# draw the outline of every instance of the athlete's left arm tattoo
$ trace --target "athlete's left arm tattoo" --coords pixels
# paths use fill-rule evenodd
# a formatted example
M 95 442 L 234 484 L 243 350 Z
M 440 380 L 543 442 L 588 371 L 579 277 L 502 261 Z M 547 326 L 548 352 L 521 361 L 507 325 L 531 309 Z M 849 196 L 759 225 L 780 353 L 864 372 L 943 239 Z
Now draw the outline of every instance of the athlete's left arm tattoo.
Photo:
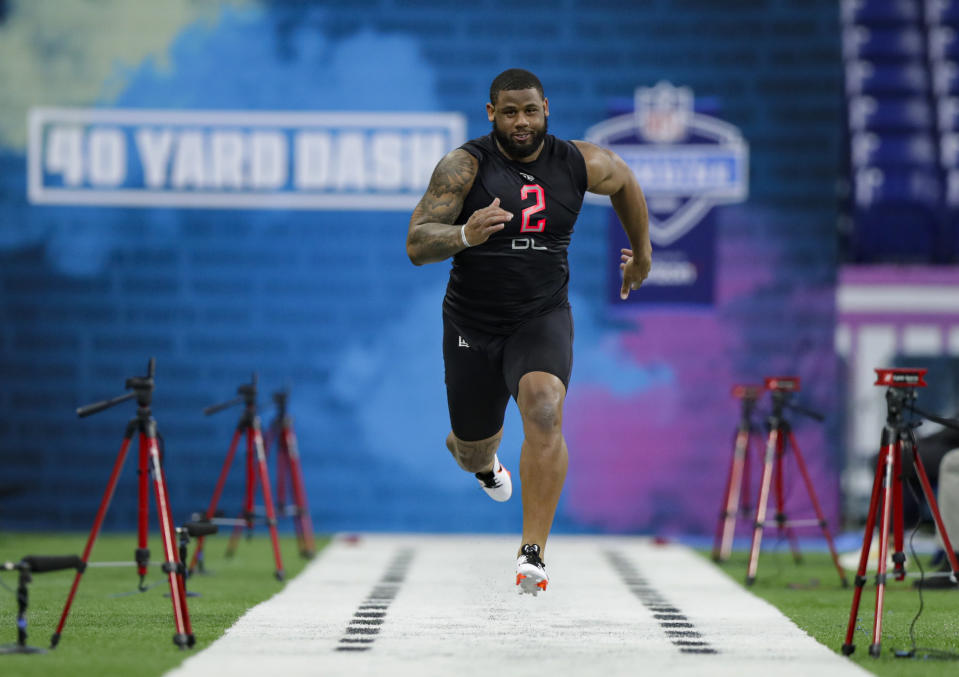
M 464 248 L 459 229 L 450 227 L 462 209 L 465 198 L 472 186 L 478 166 L 478 160 L 462 149 L 456 149 L 445 156 L 438 164 L 433 173 L 427 191 L 414 210 L 409 225 L 407 244 L 407 252 L 412 262 L 417 265 L 444 260 Z

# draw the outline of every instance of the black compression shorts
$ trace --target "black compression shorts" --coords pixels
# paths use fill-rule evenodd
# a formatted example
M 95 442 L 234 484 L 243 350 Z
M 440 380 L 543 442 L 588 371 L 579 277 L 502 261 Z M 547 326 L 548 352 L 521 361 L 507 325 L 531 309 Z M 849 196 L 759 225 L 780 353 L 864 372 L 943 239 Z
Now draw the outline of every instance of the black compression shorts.
M 452 431 L 457 438 L 464 441 L 475 441 L 492 437 L 501 429 L 510 395 L 517 399 L 520 379 L 528 372 L 541 371 L 555 375 L 568 388 L 572 365 L 573 323 L 570 308 L 566 306 L 525 322 L 511 335 L 492 335 L 475 330 L 457 328 L 444 312 L 444 328 L 443 349 L 448 402 Z

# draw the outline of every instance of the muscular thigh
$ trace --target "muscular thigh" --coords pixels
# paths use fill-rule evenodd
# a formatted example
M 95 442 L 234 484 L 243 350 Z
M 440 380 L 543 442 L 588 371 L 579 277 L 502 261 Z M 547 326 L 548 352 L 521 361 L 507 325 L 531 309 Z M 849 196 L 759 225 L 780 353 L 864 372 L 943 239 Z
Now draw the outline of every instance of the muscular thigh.
M 504 380 L 500 355 L 496 347 L 482 344 L 474 338 L 467 338 L 444 316 L 443 350 L 448 404 L 452 431 L 458 440 L 469 441 L 485 440 L 495 435 L 502 427 L 510 393 Z
M 564 386 L 568 389 L 572 365 L 573 325 L 570 307 L 564 307 L 524 323 L 505 343 L 503 353 L 503 374 L 508 389 L 514 398 L 518 398 L 520 380 L 526 373 L 540 371 L 552 374 L 561 380 Z

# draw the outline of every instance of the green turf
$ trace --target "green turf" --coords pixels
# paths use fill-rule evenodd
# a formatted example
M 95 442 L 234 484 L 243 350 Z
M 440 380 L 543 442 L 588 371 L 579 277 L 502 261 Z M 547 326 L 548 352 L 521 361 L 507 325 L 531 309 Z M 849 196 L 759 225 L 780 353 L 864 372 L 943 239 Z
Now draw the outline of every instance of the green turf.
M 273 553 L 266 533 L 258 531 L 252 541 L 241 541 L 234 558 L 224 557 L 226 539 L 221 535 L 208 540 L 207 567 L 212 575 L 191 577 L 187 588 L 202 595 L 188 600 L 197 646 L 183 652 L 173 645 L 174 624 L 165 579 L 157 567 L 151 568 L 146 583 L 157 584 L 145 593 L 135 592 L 138 580 L 133 568 L 91 568 L 85 573 L 58 648 L 43 655 L 0 655 L 0 673 L 5 677 L 60 674 L 78 677 L 109 675 L 159 676 L 216 639 L 252 606 L 278 592 L 283 586 L 273 578 Z M 760 558 L 757 580 L 749 590 L 778 607 L 804 630 L 838 654 L 844 642 L 853 590 L 842 588 L 829 556 L 821 553 L 805 553 L 803 563 L 796 566 L 788 552 L 767 549 Z M 944 677 L 959 674 L 959 661 L 895 658 L 891 650 L 912 648 L 908 629 L 919 607 L 919 597 L 908 583 L 892 581 L 887 588 L 881 658 L 868 656 L 876 591 L 870 580 L 863 594 L 852 660 L 879 676 Z M 914 630 L 920 657 L 930 648 L 959 653 L 959 590 L 925 592 L 925 609 Z M 67 571 L 35 575 L 30 587 L 28 644 L 46 649 L 63 607 L 74 573 Z M 80 554 L 87 534 L 44 534 L 0 533 L 0 561 L 17 560 L 28 554 Z M 136 544 L 135 534 L 110 534 L 99 537 L 90 561 L 131 561 Z M 16 642 L 16 601 L 11 591 L 0 587 L 0 645 Z M 280 539 L 288 580 L 302 569 L 306 561 L 298 555 L 293 536 Z M 738 552 L 719 567 L 740 584 L 745 580 L 746 553 Z M 3 572 L 0 579 L 10 589 L 17 587 L 16 572 Z M 160 544 L 155 537 L 150 544 L 154 562 L 159 559 Z
M 41 655 L 0 655 L 0 675 L 6 677 L 64 675 L 75 677 L 121 675 L 147 677 L 164 673 L 212 642 L 252 606 L 274 595 L 285 585 L 274 578 L 275 563 L 267 530 L 257 530 L 252 540 L 241 540 L 233 558 L 225 558 L 226 538 L 220 535 L 207 538 L 206 567 L 210 574 L 193 576 L 187 583 L 188 591 L 201 593 L 188 599 L 188 607 L 197 644 L 193 649 L 181 650 L 173 644 L 174 622 L 167 581 L 158 566 L 151 566 L 145 584 L 156 585 L 145 592 L 136 592 L 138 581 L 135 568 L 88 568 L 82 579 L 57 649 Z M 75 574 L 73 570 L 36 574 L 29 586 L 28 645 L 48 649 Z M 0 561 L 16 561 L 27 555 L 82 554 L 88 534 L 46 534 L 0 533 Z M 0 644 L 16 643 L 16 597 L 7 588 L 17 588 L 17 572 L 2 572 L 0 580 L 6 587 L 0 587 Z M 136 547 L 136 534 L 106 534 L 99 537 L 89 561 L 131 561 Z M 281 550 L 287 581 L 297 574 L 307 561 L 298 554 L 295 537 L 281 537 Z M 157 535 L 149 543 L 153 563 L 161 560 L 162 546 Z
M 849 658 L 871 672 L 884 677 L 945 677 L 959 674 L 959 660 L 937 660 L 922 657 L 929 654 L 929 649 L 950 651 L 959 658 L 959 590 L 924 591 L 924 609 L 914 629 L 918 658 L 896 658 L 892 650 L 909 650 L 914 646 L 910 637 L 910 626 L 919 608 L 919 596 L 908 578 L 902 582 L 893 580 L 886 586 L 880 658 L 869 656 L 875 607 L 875 591 L 874 572 L 867 572 L 867 582 L 863 591 L 854 638 L 855 651 Z M 755 582 L 749 588 L 751 592 L 773 604 L 802 629 L 841 656 L 853 597 L 852 579 L 855 572 L 847 572 L 851 586 L 844 589 L 828 553 L 803 553 L 803 561 L 797 565 L 788 551 L 763 551 L 760 557 Z M 744 585 L 748 553 L 734 552 L 730 560 L 718 566 L 733 579 Z M 757 641 L 761 641 L 761 632 L 757 629 Z M 909 571 L 919 571 L 911 563 Z M 928 571 L 927 558 L 923 562 Z

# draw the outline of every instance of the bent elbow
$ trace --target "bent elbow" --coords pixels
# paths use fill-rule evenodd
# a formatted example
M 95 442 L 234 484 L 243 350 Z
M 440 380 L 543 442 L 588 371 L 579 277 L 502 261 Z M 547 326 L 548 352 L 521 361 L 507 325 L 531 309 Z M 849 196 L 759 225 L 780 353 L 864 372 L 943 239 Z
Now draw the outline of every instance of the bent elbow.
M 416 266 L 420 266 L 425 263 L 420 254 L 415 247 L 408 243 L 407 242 L 406 250 L 408 257 L 412 264 Z

